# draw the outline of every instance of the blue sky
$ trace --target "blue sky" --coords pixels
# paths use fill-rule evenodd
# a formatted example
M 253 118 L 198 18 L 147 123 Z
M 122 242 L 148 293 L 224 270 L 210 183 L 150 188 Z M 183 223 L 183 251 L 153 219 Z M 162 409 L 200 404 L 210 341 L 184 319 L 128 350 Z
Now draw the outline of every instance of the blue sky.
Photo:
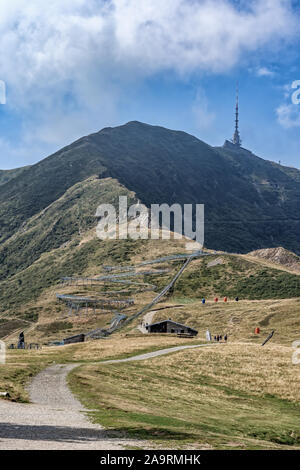
M 235 87 L 238 79 L 240 92 L 240 131 L 244 146 L 263 158 L 300 168 L 300 105 L 292 103 L 292 83 L 300 78 L 300 5 L 298 1 L 281 0 L 163 0 L 90 0 L 53 0 L 48 7 L 39 0 L 0 0 L 0 46 L 2 53 L 0 77 L 6 84 L 6 104 L 0 104 L 0 169 L 6 169 L 34 163 L 78 138 L 107 126 L 116 126 L 132 120 L 138 120 L 188 132 L 212 145 L 222 145 L 225 138 L 232 138 L 234 123 Z

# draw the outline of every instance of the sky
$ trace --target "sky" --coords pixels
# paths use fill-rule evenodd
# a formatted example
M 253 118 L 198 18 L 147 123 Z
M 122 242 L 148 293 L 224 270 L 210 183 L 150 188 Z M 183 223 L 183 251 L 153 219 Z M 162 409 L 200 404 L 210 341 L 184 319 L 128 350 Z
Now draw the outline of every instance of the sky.
M 47 0 L 0 0 L 0 169 L 8 169 L 35 163 L 84 135 L 135 120 L 187 132 L 212 145 L 221 145 L 233 136 L 236 86 L 239 82 L 240 130 L 243 146 L 261 157 L 300 169 L 300 0 Z

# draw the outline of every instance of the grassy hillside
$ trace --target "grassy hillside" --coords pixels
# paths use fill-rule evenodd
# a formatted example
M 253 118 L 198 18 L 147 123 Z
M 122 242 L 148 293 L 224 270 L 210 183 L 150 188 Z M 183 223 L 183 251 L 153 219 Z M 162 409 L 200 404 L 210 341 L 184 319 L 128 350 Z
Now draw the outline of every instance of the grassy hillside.
M 103 265 L 133 265 L 144 260 L 150 260 L 173 253 L 182 253 L 184 249 L 184 241 L 137 240 L 109 241 L 103 242 L 96 238 L 94 229 L 83 233 L 73 240 L 43 255 L 31 265 L 23 269 L 9 279 L 0 283 L 1 309 L 0 335 L 16 339 L 11 333 L 18 329 L 16 321 L 27 321 L 29 329 L 27 335 L 28 340 L 46 342 L 98 327 L 108 327 L 114 312 L 102 313 L 98 310 L 96 316 L 90 314 L 82 317 L 69 317 L 67 307 L 57 302 L 56 293 L 99 297 L 105 285 L 93 286 L 80 285 L 63 287 L 58 283 L 61 276 L 99 276 L 103 271 Z M 237 255 L 217 254 L 207 258 L 193 261 L 176 284 L 172 292 L 162 301 L 162 305 L 184 304 L 186 316 L 182 317 L 182 310 L 169 310 L 161 315 L 169 315 L 180 321 L 188 322 L 197 327 L 205 328 L 204 323 L 199 324 L 194 314 L 200 310 L 207 313 L 215 295 L 220 296 L 220 303 L 211 310 L 210 324 L 220 317 L 218 309 L 224 310 L 222 299 L 224 295 L 229 296 L 228 313 L 240 307 L 240 314 L 248 318 L 247 309 L 251 310 L 254 306 L 246 308 L 245 299 L 255 299 L 255 302 L 264 299 L 287 299 L 300 296 L 300 276 L 272 266 L 266 266 L 258 260 L 252 262 Z M 159 269 L 165 268 L 170 271 L 158 276 L 145 276 L 138 280 L 157 285 L 157 293 L 165 286 L 180 268 L 182 261 L 158 264 Z M 135 299 L 135 305 L 127 308 L 124 313 L 131 315 L 152 300 L 155 295 L 153 291 L 138 293 L 133 289 L 126 295 Z M 263 304 L 256 303 L 255 307 L 258 314 L 257 323 L 265 317 Z M 202 296 L 208 300 L 204 311 L 201 302 Z M 293 322 L 294 315 L 290 311 L 286 318 Z M 233 300 L 237 294 L 241 301 L 237 304 Z M 249 330 L 244 335 L 244 339 L 249 339 Z M 226 316 L 225 328 L 230 318 Z M 94 185 L 98 180 L 90 180 Z M 108 187 L 113 182 L 107 180 Z
M 77 369 L 71 374 L 70 383 L 73 390 L 87 407 L 91 409 L 90 416 L 96 422 L 100 423 L 117 435 L 128 435 L 145 439 L 149 439 L 157 445 L 174 448 L 255 449 L 300 449 L 300 408 L 299 381 L 291 361 L 291 349 L 280 346 L 268 345 L 262 353 L 261 346 L 245 344 L 229 344 L 177 353 L 143 362 L 139 361 L 120 364 L 88 364 Z
M 83 138 L 24 171 L 0 172 L 0 336 L 7 344 L 16 343 L 20 331 L 25 331 L 26 343 L 37 342 L 44 346 L 42 350 L 7 350 L 7 363 L 0 370 L 0 390 L 8 390 L 13 400 L 28 401 L 26 386 L 31 377 L 51 363 L 84 363 L 70 375 L 70 386 L 91 412 L 91 418 L 120 435 L 130 435 L 150 440 L 154 446 L 171 448 L 300 449 L 299 375 L 291 361 L 291 343 L 299 338 L 300 276 L 290 263 L 277 262 L 277 258 L 228 253 L 246 252 L 258 248 L 280 245 L 300 253 L 298 208 L 300 197 L 300 172 L 265 161 L 242 149 L 237 152 L 224 148 L 213 148 L 187 134 L 133 122 L 121 127 L 104 129 L 96 134 Z M 119 287 L 110 283 L 61 285 L 60 278 L 64 276 L 97 277 L 105 272 L 104 265 L 127 266 L 185 251 L 185 240 L 99 240 L 96 235 L 96 209 L 100 203 L 117 204 L 119 195 L 127 195 L 130 203 L 140 200 L 148 205 L 155 202 L 206 203 L 206 246 L 221 250 L 208 257 L 193 260 L 173 288 L 150 313 L 154 322 L 168 318 L 197 328 L 198 338 L 180 338 L 174 335 L 143 335 L 137 328 L 143 318 L 138 318 L 108 338 L 69 346 L 48 347 L 49 341 L 60 340 L 71 335 L 109 326 L 115 312 L 109 309 L 69 314 L 69 306 L 56 300 L 56 293 L 98 298 Z M 154 284 L 157 290 L 141 291 L 138 286 L 125 286 L 118 298 L 132 297 L 135 303 L 121 311 L 129 317 L 152 301 L 155 295 L 168 284 L 183 264 L 182 259 L 137 269 L 167 269 L 164 273 L 138 276 L 137 282 Z M 99 360 L 126 357 L 171 346 L 204 343 L 207 327 L 213 335 L 228 333 L 229 343 L 144 361 L 110 365 L 96 364 Z M 262 348 L 260 344 L 273 328 L 276 332 L 271 342 Z M 290 252 L 289 261 L 299 259 Z M 254 333 L 255 327 L 260 327 L 260 335 Z M 220 300 L 217 304 L 213 300 L 216 295 Z
M 272 164 L 246 151 L 233 152 L 228 149 L 216 149 L 188 134 L 132 121 L 124 126 L 104 129 L 98 133 L 83 138 L 33 166 L 15 178 L 8 184 L 0 186 L 0 221 L 1 231 L 0 240 L 4 241 L 20 230 L 24 223 L 60 198 L 69 188 L 93 175 L 116 178 L 125 188 L 136 193 L 138 198 L 147 205 L 154 203 L 204 203 L 206 208 L 206 245 L 211 248 L 236 252 L 245 252 L 260 248 L 281 245 L 300 254 L 299 240 L 300 226 L 298 215 L 300 195 L 299 171 Z
M 190 340 L 185 338 L 169 337 L 154 338 L 150 336 L 146 337 L 128 337 L 119 334 L 102 341 L 96 341 L 59 347 L 48 347 L 41 350 L 7 350 L 7 358 L 5 367 L 0 367 L 0 391 L 5 390 L 9 392 L 12 400 L 23 402 L 29 402 L 27 386 L 30 379 L 41 370 L 54 363 L 74 363 L 99 361 L 114 358 L 121 358 L 162 348 L 190 344 Z
M 125 336 L 119 334 L 106 340 L 66 346 L 58 348 L 45 348 L 41 351 L 9 351 L 5 368 L 0 368 L 0 389 L 9 391 L 11 398 L 20 401 L 29 401 L 25 387 L 31 377 L 48 365 L 55 363 L 81 362 L 85 364 L 74 371 L 69 378 L 69 383 L 84 405 L 91 409 L 90 418 L 110 430 L 112 435 L 133 436 L 150 441 L 147 447 L 213 449 L 300 449 L 299 406 L 299 377 L 291 360 L 292 348 L 271 343 L 262 348 L 254 344 L 236 342 L 193 350 L 188 350 L 143 362 L 103 365 L 94 362 L 105 359 L 122 358 L 149 351 L 184 344 L 194 344 L 195 340 L 165 336 Z
M 155 258 L 173 253 L 182 253 L 185 249 L 185 241 L 121 240 L 102 242 L 96 236 L 96 209 L 100 203 L 117 204 L 119 195 L 127 195 L 130 203 L 140 198 L 145 202 L 173 202 L 173 197 L 182 202 L 200 202 L 202 197 L 208 197 L 208 216 L 221 222 L 225 220 L 224 203 L 230 213 L 240 217 L 243 210 L 252 221 L 253 200 L 257 210 L 269 217 L 277 198 L 278 208 L 291 215 L 298 188 L 298 172 L 272 165 L 243 150 L 241 154 L 231 155 L 227 149 L 214 149 L 187 134 L 136 123 L 113 129 L 105 129 L 94 135 L 84 138 L 18 175 L 0 188 L 0 213 L 6 214 L 1 227 L 3 237 L 0 246 L 0 337 L 15 338 L 19 330 L 25 328 L 27 337 L 44 342 L 53 339 L 61 339 L 71 334 L 109 325 L 114 312 L 103 314 L 99 311 L 96 317 L 83 319 L 67 317 L 67 308 L 56 301 L 56 293 L 99 297 L 102 286 L 62 289 L 58 280 L 63 276 L 99 276 L 104 264 L 131 265 L 139 261 Z M 299 297 L 299 276 L 290 270 L 250 257 L 220 253 L 208 259 L 194 261 L 179 280 L 167 300 L 180 299 L 184 302 L 196 302 L 203 297 L 210 298 L 227 295 L 230 299 L 238 296 L 243 300 L 287 299 Z M 219 232 L 224 247 L 228 246 L 228 235 L 237 252 L 239 240 L 235 246 L 234 238 L 242 240 L 245 247 L 253 243 L 246 240 L 254 234 L 249 227 L 223 232 L 225 221 Z M 158 291 L 168 284 L 183 262 L 160 265 L 169 270 L 167 274 L 141 279 L 157 286 Z M 266 207 L 262 189 L 258 190 L 257 182 L 268 177 L 273 181 L 282 181 L 274 190 L 274 202 Z M 135 305 L 124 312 L 131 315 L 154 298 L 153 292 L 134 295 Z M 211 231 L 212 226 L 208 220 L 207 233 Z M 246 187 L 248 200 L 243 199 Z M 278 198 L 285 188 L 284 198 Z M 248 174 L 241 175 L 244 167 Z M 199 184 L 199 174 L 204 181 Z M 136 188 L 135 192 L 127 188 Z
M 269 299 L 298 297 L 300 293 L 300 278 L 298 275 L 270 267 L 253 263 L 239 256 L 231 255 L 220 256 L 215 258 L 220 264 L 210 266 L 214 260 L 210 258 L 194 262 L 190 269 L 186 271 L 176 285 L 175 295 L 195 298 L 210 297 L 218 296 L 222 298 L 226 295 L 232 299 L 237 296 L 241 299 Z
M 75 185 L 69 189 L 56 201 L 24 223 L 17 233 L 0 245 L 0 279 L 7 279 L 30 266 L 44 254 L 68 244 L 78 244 L 82 234 L 92 227 L 96 230 L 97 219 L 95 217 L 96 210 L 99 204 L 108 203 L 116 203 L 120 195 L 127 195 L 130 202 L 136 200 L 135 195 L 124 188 L 117 181 L 110 178 L 100 180 L 95 176 Z
M 284 267 L 294 271 L 300 271 L 300 257 L 289 251 L 284 249 L 283 247 L 276 247 L 278 248 L 273 248 L 258 250 L 249 253 L 249 256 L 258 258 L 278 264 Z
M 103 265 L 132 265 L 144 260 L 149 260 L 174 253 L 181 253 L 185 251 L 185 240 L 114 240 L 103 242 L 96 237 L 95 227 L 97 222 L 94 216 L 97 206 L 101 203 L 115 201 L 119 195 L 127 195 L 130 201 L 136 201 L 135 194 L 127 190 L 115 180 L 110 178 L 102 179 L 95 176 L 74 185 L 60 198 L 44 210 L 34 216 L 14 235 L 1 245 L 0 250 L 1 263 L 0 268 L 0 336 L 15 341 L 20 329 L 25 329 L 28 340 L 45 342 L 100 327 L 108 327 L 114 312 L 102 313 L 98 311 L 96 317 L 90 315 L 86 318 L 68 317 L 68 308 L 56 301 L 56 293 L 61 293 L 86 296 L 99 296 L 103 286 L 77 286 L 62 288 L 59 284 L 59 279 L 64 276 L 97 276 L 103 272 Z M 226 295 L 231 299 L 238 295 L 241 300 L 285 299 L 299 297 L 300 287 L 300 278 L 297 274 L 270 263 L 266 265 L 264 260 L 237 255 L 230 255 L 220 253 L 207 258 L 193 261 L 165 300 L 172 303 L 197 303 L 203 296 L 211 301 L 216 295 L 221 298 Z M 159 276 L 148 276 L 141 280 L 156 285 L 159 292 L 165 286 L 180 268 L 182 261 L 170 263 L 164 263 L 158 268 L 166 268 L 170 271 Z M 131 315 L 152 300 L 156 293 L 150 292 L 135 294 L 133 290 L 128 296 L 134 298 L 135 305 L 126 309 L 124 313 Z
M 31 167 L 27 166 L 26 167 L 16 168 L 18 169 L 6 170 L 0 170 L 0 186 L 8 182 L 22 173 Z
M 175 321 L 191 326 L 198 330 L 198 337 L 205 340 L 205 333 L 208 327 L 213 336 L 227 334 L 230 341 L 242 341 L 261 344 L 271 331 L 275 329 L 275 334 L 271 343 L 282 344 L 290 347 L 293 341 L 299 340 L 299 320 L 300 302 L 299 298 L 293 299 L 254 301 L 240 301 L 237 303 L 231 300 L 226 304 L 222 301 L 216 304 L 211 300 L 203 306 L 200 301 L 194 300 L 186 301 L 182 298 L 174 298 L 168 305 L 168 310 L 158 310 L 154 316 L 152 321 L 158 321 L 170 318 Z M 254 333 L 256 327 L 260 327 L 260 334 Z M 184 304 L 182 307 L 172 307 L 172 301 L 173 305 Z

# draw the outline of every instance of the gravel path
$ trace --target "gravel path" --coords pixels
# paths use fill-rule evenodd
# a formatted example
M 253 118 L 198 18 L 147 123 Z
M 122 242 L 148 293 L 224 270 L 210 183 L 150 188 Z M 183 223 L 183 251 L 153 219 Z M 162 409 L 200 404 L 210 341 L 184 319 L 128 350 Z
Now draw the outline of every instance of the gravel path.
M 141 324 L 138 325 L 137 328 L 139 330 L 144 334 L 148 334 L 148 331 L 144 325 L 149 324 L 147 325 L 151 325 L 153 322 L 153 318 L 157 311 L 162 310 L 173 308 L 172 309 L 178 308 L 182 308 L 184 306 L 182 305 L 170 305 L 172 306 L 167 306 L 159 308 L 156 310 L 152 310 L 146 313 L 142 319 Z
M 144 360 L 157 357 L 160 356 L 187 349 L 191 349 L 203 347 L 213 346 L 217 346 L 218 344 L 213 343 L 211 344 L 190 345 L 168 348 L 164 349 L 147 353 L 123 359 L 110 360 L 106 361 L 101 361 L 101 364 L 119 363 L 126 362 Z
M 144 334 L 148 334 L 148 331 L 144 325 L 148 324 L 148 325 L 152 324 L 152 322 L 153 318 L 156 313 L 155 309 L 154 311 L 151 311 L 145 314 L 142 320 L 142 324 L 138 325 L 137 328 L 138 329 Z
M 69 372 L 80 364 L 58 365 L 49 367 L 35 377 L 28 389 L 32 404 L 24 404 L 14 403 L 4 400 L 0 400 L 0 450 L 89 450 L 121 450 L 128 446 L 144 448 L 149 448 L 146 442 L 118 437 L 112 438 L 107 431 L 99 425 L 91 423 L 86 416 L 86 410 L 70 391 L 67 385 L 66 378 Z M 103 364 L 128 362 L 129 361 L 149 359 L 181 350 L 207 346 L 206 344 L 174 347 L 132 357 L 125 359 L 102 361 Z
M 79 364 L 71 365 L 55 365 L 46 369 L 35 377 L 29 389 L 29 393 L 32 404 L 20 404 L 0 400 L 0 450 L 100 450 L 121 450 L 128 446 L 143 447 L 143 442 L 134 440 L 109 437 L 108 432 L 99 425 L 93 424 L 88 420 L 80 403 L 69 390 L 66 383 L 66 375 Z

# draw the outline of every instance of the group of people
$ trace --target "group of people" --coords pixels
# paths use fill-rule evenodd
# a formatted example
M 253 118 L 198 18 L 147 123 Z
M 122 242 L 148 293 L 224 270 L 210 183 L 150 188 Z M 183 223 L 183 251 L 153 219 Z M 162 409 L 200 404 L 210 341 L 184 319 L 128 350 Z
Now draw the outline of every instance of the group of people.
M 206 303 L 206 299 L 204 298 L 202 298 L 202 304 L 204 305 Z M 219 298 L 217 297 L 216 298 L 215 296 L 214 301 L 216 304 L 219 300 Z M 226 295 L 223 300 L 224 300 L 225 304 L 228 300 L 228 298 Z M 235 301 L 237 302 L 239 301 L 239 297 L 235 297 Z
M 214 341 L 218 342 L 223 340 L 222 339 L 222 337 L 226 343 L 228 338 L 227 334 L 225 334 L 223 338 L 222 336 L 223 335 L 215 335 L 214 337 Z
M 228 338 L 227 334 L 223 335 L 225 336 L 219 335 L 215 335 L 213 339 L 209 329 L 207 329 L 206 334 L 206 340 L 210 342 L 210 341 L 214 340 L 216 342 L 222 341 L 222 338 L 226 343 Z

